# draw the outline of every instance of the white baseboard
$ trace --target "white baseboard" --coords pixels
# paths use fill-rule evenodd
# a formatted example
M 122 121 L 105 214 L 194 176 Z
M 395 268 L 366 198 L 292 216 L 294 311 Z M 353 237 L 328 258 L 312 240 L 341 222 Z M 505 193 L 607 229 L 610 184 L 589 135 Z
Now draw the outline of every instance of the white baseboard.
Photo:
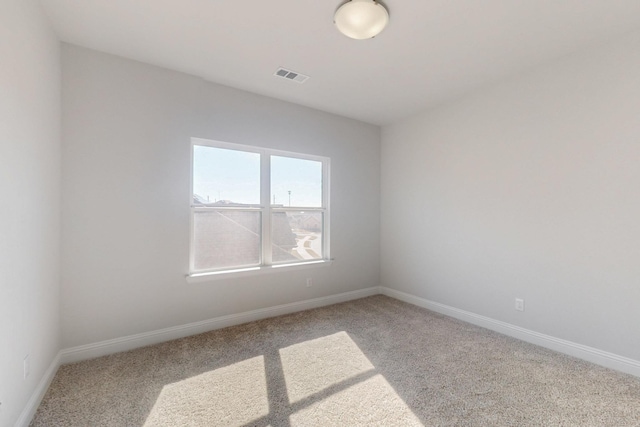
M 185 337 L 217 329 L 290 313 L 319 307 L 380 294 L 379 286 L 369 288 L 286 304 L 211 319 L 179 326 L 124 337 L 81 346 L 61 350 L 56 356 L 43 376 L 15 424 L 15 427 L 28 427 L 55 375 L 59 367 L 63 364 L 75 362 L 133 349 L 162 342 Z
M 380 292 L 384 295 L 443 314 L 473 324 L 537 345 L 609 368 L 640 377 L 640 361 L 628 358 L 597 349 L 516 326 L 511 324 L 435 302 L 406 293 L 385 287 L 380 287 Z
M 386 287 L 372 287 L 364 289 L 312 299 L 210 319 L 203 321 L 95 343 L 61 350 L 54 359 L 40 381 L 16 423 L 15 427 L 27 427 L 36 411 L 60 365 L 98 357 L 129 350 L 239 324 L 366 297 L 381 294 L 486 328 L 515 338 L 575 357 L 609 368 L 640 377 L 640 361 L 635 360 L 597 349 L 529 330 L 500 321 L 432 301 Z
M 40 403 L 51 383 L 60 365 L 61 354 L 59 351 L 50 364 L 48 368 L 36 387 L 32 395 L 15 424 L 15 427 L 27 427 L 35 414 Z
M 375 295 L 380 293 L 379 287 L 371 287 L 364 289 L 343 293 L 260 309 L 247 312 L 223 316 L 203 321 L 123 337 L 61 350 L 60 364 L 71 363 L 134 349 L 167 341 L 253 321 L 319 307 Z

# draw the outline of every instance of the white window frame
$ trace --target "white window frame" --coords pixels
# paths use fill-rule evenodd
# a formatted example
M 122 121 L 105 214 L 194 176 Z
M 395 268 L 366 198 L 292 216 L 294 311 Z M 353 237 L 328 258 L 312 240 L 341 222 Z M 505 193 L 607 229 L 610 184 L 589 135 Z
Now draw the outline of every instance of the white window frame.
M 254 274 L 267 271 L 278 271 L 282 268 L 307 268 L 330 264 L 330 211 L 329 207 L 330 197 L 330 158 L 326 157 L 272 149 L 261 147 L 197 138 L 191 138 L 190 155 L 191 163 L 189 203 L 190 209 L 190 233 L 188 282 L 197 282 L 210 280 L 223 277 Z M 217 148 L 256 153 L 260 154 L 260 204 L 241 207 L 205 207 L 193 205 L 194 145 Z M 194 248 L 194 216 L 195 212 L 209 210 L 240 210 L 261 212 L 261 237 L 260 260 L 259 264 L 255 265 L 203 270 L 194 270 Z M 323 217 L 322 238 L 322 259 L 291 261 L 280 263 L 273 263 L 272 259 L 271 224 L 273 212 L 302 211 L 321 212 Z M 280 156 L 322 162 L 322 207 L 291 206 L 283 207 L 272 207 L 271 202 L 271 156 Z

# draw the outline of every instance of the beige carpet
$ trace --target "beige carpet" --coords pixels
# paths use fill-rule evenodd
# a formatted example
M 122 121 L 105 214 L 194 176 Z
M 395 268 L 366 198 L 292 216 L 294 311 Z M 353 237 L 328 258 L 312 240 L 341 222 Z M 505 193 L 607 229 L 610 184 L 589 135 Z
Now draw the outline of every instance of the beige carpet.
M 438 426 L 640 426 L 640 379 L 608 370 L 383 296 L 373 297 L 219 330 L 145 348 L 61 367 L 35 416 L 31 426 Z

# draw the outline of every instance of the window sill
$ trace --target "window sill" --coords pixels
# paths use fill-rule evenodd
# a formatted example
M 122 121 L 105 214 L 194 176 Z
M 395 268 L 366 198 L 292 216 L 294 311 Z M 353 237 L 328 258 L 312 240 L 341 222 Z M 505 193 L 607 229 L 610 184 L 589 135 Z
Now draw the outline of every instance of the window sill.
M 187 283 L 191 284 L 209 282 L 219 280 L 232 279 L 271 273 L 288 272 L 328 266 L 332 264 L 334 260 L 320 260 L 303 263 L 287 264 L 282 264 L 271 266 L 263 266 L 213 272 L 199 273 L 185 276 Z

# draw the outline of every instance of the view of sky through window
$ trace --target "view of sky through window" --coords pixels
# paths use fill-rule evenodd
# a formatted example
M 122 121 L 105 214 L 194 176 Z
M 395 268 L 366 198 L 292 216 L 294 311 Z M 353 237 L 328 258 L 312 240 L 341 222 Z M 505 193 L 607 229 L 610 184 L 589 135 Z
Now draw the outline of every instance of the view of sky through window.
M 303 207 L 322 207 L 322 162 L 288 157 L 275 156 L 271 156 L 271 201 L 272 205 L 276 205 Z
M 260 155 L 256 153 L 194 145 L 193 192 L 205 203 L 214 203 L 222 201 L 235 204 L 260 204 Z M 282 156 L 271 156 L 271 186 L 270 201 L 273 206 L 322 207 L 322 162 Z
M 193 183 L 193 193 L 209 204 L 221 201 L 228 201 L 239 204 L 260 204 L 260 155 L 256 153 L 194 145 L 193 172 L 194 176 Z

